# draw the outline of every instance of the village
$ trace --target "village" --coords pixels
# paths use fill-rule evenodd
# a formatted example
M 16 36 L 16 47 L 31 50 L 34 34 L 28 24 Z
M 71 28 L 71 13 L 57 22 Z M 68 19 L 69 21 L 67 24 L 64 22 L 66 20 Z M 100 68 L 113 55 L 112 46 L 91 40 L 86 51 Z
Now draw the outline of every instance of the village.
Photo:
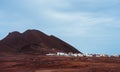
M 45 55 L 48 56 L 59 56 L 72 57 L 115 57 L 119 58 L 120 56 L 120 55 L 114 54 L 116 55 L 112 55 L 102 54 L 92 54 L 82 53 L 84 54 L 78 53 L 71 53 L 73 52 L 66 53 L 62 52 L 59 52 L 55 53 L 49 53 Z

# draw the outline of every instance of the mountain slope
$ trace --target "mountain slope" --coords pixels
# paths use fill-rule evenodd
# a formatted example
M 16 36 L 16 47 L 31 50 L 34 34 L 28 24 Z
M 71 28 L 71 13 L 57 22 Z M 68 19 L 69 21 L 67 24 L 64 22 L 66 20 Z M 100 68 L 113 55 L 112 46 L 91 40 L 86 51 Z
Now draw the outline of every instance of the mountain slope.
M 23 33 L 20 33 L 16 31 L 8 34 L 8 36 L 7 36 L 2 40 L 0 42 L 0 50 L 3 51 L 7 51 L 5 50 L 15 52 L 19 53 L 17 52 L 23 53 L 38 54 L 54 53 L 59 52 L 66 52 L 66 53 L 70 52 L 77 53 L 82 53 L 80 52 L 75 48 L 65 42 L 54 36 L 53 35 L 49 36 L 45 34 L 44 33 L 37 30 L 28 30 Z

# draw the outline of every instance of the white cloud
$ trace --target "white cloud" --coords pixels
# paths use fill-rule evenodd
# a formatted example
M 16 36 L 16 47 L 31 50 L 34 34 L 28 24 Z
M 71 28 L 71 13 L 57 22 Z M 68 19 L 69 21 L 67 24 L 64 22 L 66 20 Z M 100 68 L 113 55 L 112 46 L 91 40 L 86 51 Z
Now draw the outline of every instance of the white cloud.
M 77 36 L 86 35 L 89 30 L 90 30 L 96 25 L 101 25 L 112 26 L 114 23 L 114 26 L 117 26 L 119 22 L 119 20 L 115 20 L 117 19 L 109 15 L 102 13 L 92 12 L 78 11 L 66 11 L 66 12 L 63 10 L 68 8 L 68 9 L 72 7 L 76 7 L 78 10 L 80 5 L 80 7 L 89 6 L 95 7 L 97 8 L 99 6 L 108 6 L 117 4 L 120 1 L 118 0 L 98 0 L 100 1 L 94 0 L 22 0 L 23 4 L 29 8 L 32 9 L 32 10 L 38 18 L 41 18 L 49 23 L 52 25 L 55 25 L 56 30 L 62 31 L 61 34 L 66 35 L 64 34 L 68 35 L 72 35 Z M 76 6 L 75 4 L 80 4 Z M 55 23 L 53 24 L 50 23 Z
M 45 16 L 47 20 L 58 22 L 56 23 L 58 26 L 57 30 L 58 29 L 59 29 L 65 33 L 62 35 L 66 35 L 65 34 L 69 36 L 71 35 L 78 36 L 83 36 L 88 34 L 86 33 L 90 31 L 88 30 L 90 30 L 96 25 L 101 25 L 105 26 L 112 23 L 117 23 L 115 19 L 111 17 L 108 17 L 103 15 L 99 15 L 96 13 L 97 14 L 93 13 L 95 14 L 91 13 L 79 12 L 71 12 L 73 13 L 69 12 L 64 13 L 66 12 L 49 11 L 45 11 L 47 12 L 44 12 L 44 16 Z

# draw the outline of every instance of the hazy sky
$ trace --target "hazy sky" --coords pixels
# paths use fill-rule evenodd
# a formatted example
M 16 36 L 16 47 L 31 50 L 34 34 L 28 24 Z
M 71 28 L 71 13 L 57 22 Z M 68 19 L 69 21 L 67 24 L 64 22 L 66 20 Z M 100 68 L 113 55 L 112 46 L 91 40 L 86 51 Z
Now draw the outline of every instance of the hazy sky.
M 8 33 L 14 31 L 18 31 L 23 32 L 28 29 L 37 29 L 49 35 L 51 34 L 56 36 L 61 39 L 67 42 L 75 47 L 84 53 L 95 53 L 114 54 L 120 54 L 120 0 L 0 0 L 0 39 L 4 38 Z

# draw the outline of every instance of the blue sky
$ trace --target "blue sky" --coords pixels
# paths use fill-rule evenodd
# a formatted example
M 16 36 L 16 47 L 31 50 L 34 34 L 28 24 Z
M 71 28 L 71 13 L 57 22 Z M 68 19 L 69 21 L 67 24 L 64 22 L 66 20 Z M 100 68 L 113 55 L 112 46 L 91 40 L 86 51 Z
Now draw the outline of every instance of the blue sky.
M 18 31 L 23 32 L 28 29 L 37 29 L 49 35 L 54 35 L 67 42 L 78 49 L 79 50 L 84 53 L 94 53 L 113 54 L 120 54 L 120 1 L 118 0 L 0 0 L 0 39 L 4 38 L 8 33 L 14 31 Z

